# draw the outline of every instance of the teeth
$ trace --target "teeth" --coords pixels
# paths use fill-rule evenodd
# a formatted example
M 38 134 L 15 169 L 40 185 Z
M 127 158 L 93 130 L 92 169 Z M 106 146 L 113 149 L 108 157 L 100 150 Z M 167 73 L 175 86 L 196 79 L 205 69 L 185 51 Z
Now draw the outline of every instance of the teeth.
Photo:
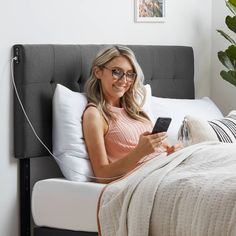
M 125 88 L 123 87 L 114 86 L 115 88 L 119 90 L 123 90 Z

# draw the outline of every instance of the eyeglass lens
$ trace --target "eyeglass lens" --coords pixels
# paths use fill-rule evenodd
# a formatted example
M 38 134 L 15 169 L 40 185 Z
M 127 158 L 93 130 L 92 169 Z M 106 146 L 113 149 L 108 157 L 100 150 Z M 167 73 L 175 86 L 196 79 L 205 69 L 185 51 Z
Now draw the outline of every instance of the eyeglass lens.
M 125 75 L 126 75 L 126 79 L 129 81 L 133 81 L 135 80 L 137 75 L 135 75 L 137 74 L 133 72 L 129 72 L 129 71 L 125 73 L 122 69 L 116 68 L 112 69 L 105 67 L 107 69 L 111 71 L 112 73 L 113 78 L 114 78 L 118 80 L 122 79 L 124 76 Z

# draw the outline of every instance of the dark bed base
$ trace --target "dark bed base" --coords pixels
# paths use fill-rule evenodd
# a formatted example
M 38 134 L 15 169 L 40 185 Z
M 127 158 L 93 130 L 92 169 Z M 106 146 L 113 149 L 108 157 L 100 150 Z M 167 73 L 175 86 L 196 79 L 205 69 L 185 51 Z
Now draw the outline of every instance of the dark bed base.
M 67 230 L 55 229 L 43 227 L 38 227 L 34 229 L 34 236 L 98 236 L 98 233 L 92 232 L 73 231 Z
M 26 159 L 20 159 L 19 162 L 19 166 L 20 172 L 19 170 L 20 178 L 20 230 L 21 236 L 30 236 L 31 228 L 31 208 L 30 201 L 31 203 L 30 196 L 31 198 L 30 189 L 30 159 L 28 158 Z

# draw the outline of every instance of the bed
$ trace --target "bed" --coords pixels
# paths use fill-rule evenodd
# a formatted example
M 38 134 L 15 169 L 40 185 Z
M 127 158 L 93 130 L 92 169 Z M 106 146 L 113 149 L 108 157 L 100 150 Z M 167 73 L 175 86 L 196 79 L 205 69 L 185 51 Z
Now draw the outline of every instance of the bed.
M 85 82 L 89 75 L 90 66 L 93 58 L 99 50 L 108 45 L 13 45 L 13 53 L 16 58 L 14 61 L 14 72 L 15 82 L 20 96 L 27 113 L 31 120 L 38 134 L 48 147 L 52 150 L 52 100 L 57 82 L 74 91 L 82 92 Z M 71 236 L 75 235 L 82 236 L 94 236 L 98 234 L 96 229 L 88 225 L 80 230 L 75 227 L 71 229 L 58 226 L 51 227 L 43 225 L 34 225 L 31 219 L 31 190 L 31 182 L 34 177 L 35 172 L 44 172 L 46 167 L 49 176 L 57 178 L 38 182 L 38 192 L 33 195 L 43 196 L 39 189 L 46 183 L 46 191 L 44 187 L 43 192 L 49 192 L 55 187 L 55 183 L 59 186 L 67 186 L 71 184 L 75 190 L 76 194 L 80 194 L 80 190 L 76 187 L 76 183 L 68 183 L 61 175 L 58 169 L 54 177 L 50 168 L 55 168 L 56 166 L 53 159 L 35 137 L 29 125 L 26 120 L 17 100 L 16 96 L 14 96 L 14 138 L 15 156 L 19 161 L 20 177 L 20 224 L 21 236 L 29 236 L 33 227 L 33 236 Z M 127 45 L 134 51 L 139 62 L 145 74 L 145 83 L 151 85 L 152 91 L 152 95 L 165 98 L 188 99 L 194 99 L 194 62 L 192 47 L 178 46 Z M 36 160 L 42 160 L 49 159 L 51 164 L 46 166 L 38 165 Z M 37 197 L 33 199 L 33 209 L 38 198 Z M 54 195 L 51 200 L 54 201 L 58 198 Z M 41 201 L 41 209 L 45 202 Z M 35 222 L 37 217 L 33 216 Z M 32 162 L 37 164 L 32 166 Z M 52 195 L 56 192 L 51 191 Z M 60 220 L 63 222 L 63 216 Z M 39 177 L 42 179 L 47 177 Z M 97 196 L 96 201 L 99 200 Z

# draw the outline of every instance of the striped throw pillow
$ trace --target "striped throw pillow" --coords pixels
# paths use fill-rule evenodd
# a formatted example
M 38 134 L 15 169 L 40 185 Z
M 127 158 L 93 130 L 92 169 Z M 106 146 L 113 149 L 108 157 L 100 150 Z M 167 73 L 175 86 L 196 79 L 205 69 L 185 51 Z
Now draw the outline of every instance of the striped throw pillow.
M 235 142 L 236 138 L 236 119 L 232 116 L 228 116 L 220 120 L 210 121 L 208 121 L 210 125 L 215 132 L 220 142 L 231 143 Z
M 179 140 L 182 141 L 184 146 L 187 146 L 201 142 L 208 141 L 218 141 L 228 143 L 236 143 L 236 110 L 230 112 L 227 116 L 221 119 L 213 120 L 210 121 L 198 119 L 198 118 L 190 116 L 186 116 L 179 130 Z

